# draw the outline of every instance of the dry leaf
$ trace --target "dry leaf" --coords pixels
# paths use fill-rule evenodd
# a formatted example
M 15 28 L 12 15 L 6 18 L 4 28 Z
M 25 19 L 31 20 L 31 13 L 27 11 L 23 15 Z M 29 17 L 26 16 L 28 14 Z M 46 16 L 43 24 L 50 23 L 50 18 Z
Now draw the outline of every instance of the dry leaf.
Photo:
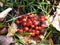
M 7 15 L 12 9 L 13 8 L 7 8 L 7 9 L 0 13 L 0 19 L 2 22 Z
M 3 35 L 0 35 L 0 43 L 3 45 L 10 45 L 10 43 L 14 43 L 14 39 L 11 37 L 6 37 L 5 35 L 1 36 Z
M 4 27 L 0 32 L 0 34 L 6 34 L 7 33 L 7 29 Z
M 1 2 L 0 1 L 0 6 L 3 7 L 3 3 Z
M 59 5 L 56 7 L 58 7 L 56 13 L 56 15 L 52 23 L 53 26 L 59 31 L 60 31 L 60 2 Z M 51 19 L 52 19 L 52 18 L 51 17 Z
M 17 30 L 17 26 L 13 21 L 10 27 L 9 25 L 8 32 L 7 36 L 13 36 L 14 34 Z

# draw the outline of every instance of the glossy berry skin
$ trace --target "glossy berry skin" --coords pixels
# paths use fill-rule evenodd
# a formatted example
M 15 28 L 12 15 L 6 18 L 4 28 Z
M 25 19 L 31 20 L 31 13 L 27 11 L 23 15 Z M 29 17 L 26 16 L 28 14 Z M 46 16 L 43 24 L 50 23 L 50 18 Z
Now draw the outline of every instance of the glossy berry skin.
M 27 23 L 25 22 L 24 21 L 22 25 L 24 26 L 27 26 Z
M 42 30 L 42 27 L 40 26 L 39 25 L 38 30 Z
M 36 26 L 32 25 L 30 26 L 33 28 Z
M 24 30 L 27 31 L 30 29 L 27 27 L 25 27 Z
M 16 20 L 16 23 L 19 24 L 21 22 L 18 20 Z
M 36 30 L 40 29 L 38 28 L 40 27 L 36 26 Z
M 21 32 L 26 33 L 27 32 L 31 33 L 31 37 L 32 36 L 40 35 L 40 31 L 45 28 L 45 23 L 47 19 L 45 16 L 37 16 L 33 14 L 27 13 L 29 14 L 25 14 L 24 16 L 21 16 L 15 21 L 18 26 L 19 24 L 18 28 L 19 27 L 17 30 L 17 32 Z M 20 26 L 21 25 L 23 26 Z M 20 28 L 22 29 L 19 29 Z
M 35 33 L 31 33 L 31 36 L 35 36 Z
M 44 16 L 45 20 L 46 20 L 49 18 L 45 17 Z
M 31 26 L 32 25 L 32 21 L 30 20 L 31 19 L 27 20 L 27 26 Z
M 45 24 L 42 24 L 41 27 L 44 28 L 45 26 Z
M 33 33 L 35 33 L 35 30 L 32 30 Z
M 33 23 L 35 24 L 33 25 L 37 26 L 39 22 L 37 21 Z
M 42 17 L 41 21 L 45 21 L 44 17 L 43 19 Z
M 23 19 L 24 23 L 27 19 Z
M 18 33 L 23 32 L 23 30 L 18 28 L 17 31 Z
M 38 31 L 36 31 L 35 34 L 39 35 L 41 33 Z
M 29 32 L 32 32 L 32 29 L 29 29 Z

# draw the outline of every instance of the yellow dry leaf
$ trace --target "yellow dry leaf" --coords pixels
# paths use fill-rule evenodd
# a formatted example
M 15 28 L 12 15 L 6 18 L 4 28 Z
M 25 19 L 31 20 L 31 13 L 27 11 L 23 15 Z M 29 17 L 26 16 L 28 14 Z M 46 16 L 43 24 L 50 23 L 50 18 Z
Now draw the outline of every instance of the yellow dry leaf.
M 9 24 L 8 32 L 7 36 L 13 36 L 14 34 L 17 30 L 17 26 L 13 21 L 11 25 L 11 27 Z

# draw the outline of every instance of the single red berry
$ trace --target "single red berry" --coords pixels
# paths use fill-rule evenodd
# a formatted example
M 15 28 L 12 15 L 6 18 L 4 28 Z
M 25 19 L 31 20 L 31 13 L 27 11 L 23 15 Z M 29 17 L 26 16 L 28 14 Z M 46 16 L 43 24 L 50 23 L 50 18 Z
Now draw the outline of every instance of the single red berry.
M 41 18 L 41 21 L 45 21 L 45 19 L 43 18 Z
M 40 30 L 42 30 L 42 27 L 40 26 L 37 28 Z
M 25 22 L 23 22 L 23 26 L 26 26 L 28 24 Z
M 41 27 L 44 28 L 45 26 L 45 24 L 42 24 Z
M 18 34 L 19 33 L 24 31 L 21 29 L 17 29 Z
M 30 26 L 33 28 L 36 26 L 32 25 Z
M 36 30 L 40 29 L 38 28 L 40 27 L 36 26 Z
M 30 29 L 27 27 L 25 27 L 24 30 L 27 31 Z
M 37 20 L 33 20 L 34 24 L 36 21 Z
M 31 26 L 30 25 L 27 21 L 27 26 Z
M 29 15 L 29 17 L 34 17 L 34 14 L 30 14 L 32 15 Z
M 47 19 L 47 17 L 43 17 L 45 18 L 46 21 Z
M 31 33 L 31 36 L 35 36 L 35 33 Z
M 27 21 L 28 20 L 24 18 L 23 21 Z
M 41 33 L 38 31 L 36 31 L 35 34 L 39 35 Z
M 21 22 L 18 20 L 16 20 L 16 24 L 19 24 Z
M 32 21 L 27 22 L 29 25 L 30 27 L 32 25 Z
M 32 30 L 33 33 L 35 33 L 35 30 Z
M 32 29 L 29 29 L 29 32 L 32 32 Z
M 34 20 L 38 20 L 38 18 L 36 17 L 34 17 Z

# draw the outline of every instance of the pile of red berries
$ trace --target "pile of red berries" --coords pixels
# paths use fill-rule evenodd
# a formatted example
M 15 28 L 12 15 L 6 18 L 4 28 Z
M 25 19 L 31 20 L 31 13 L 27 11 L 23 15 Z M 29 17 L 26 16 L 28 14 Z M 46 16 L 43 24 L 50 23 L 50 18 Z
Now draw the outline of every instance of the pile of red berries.
M 21 16 L 14 22 L 18 25 L 17 32 L 21 33 L 20 32 L 26 33 L 24 32 L 28 32 L 31 33 L 31 36 L 39 35 L 41 30 L 44 29 L 45 25 L 45 21 L 48 19 L 44 16 L 37 16 L 33 14 L 26 14 L 23 16 Z

